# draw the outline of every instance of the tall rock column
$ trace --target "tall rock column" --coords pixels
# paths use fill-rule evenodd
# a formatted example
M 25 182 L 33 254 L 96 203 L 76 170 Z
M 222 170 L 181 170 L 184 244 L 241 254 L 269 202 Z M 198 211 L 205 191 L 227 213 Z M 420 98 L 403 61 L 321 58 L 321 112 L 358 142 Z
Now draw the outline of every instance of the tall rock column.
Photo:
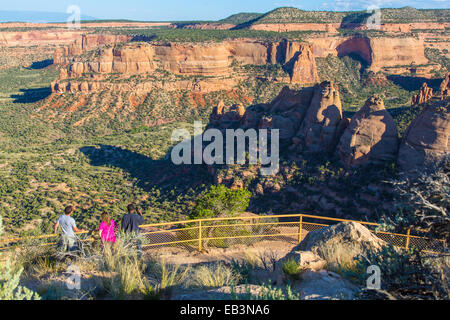
M 354 167 L 369 163 L 380 163 L 388 161 L 394 161 L 397 155 L 399 140 L 397 127 L 392 117 L 386 109 L 382 99 L 377 96 L 373 96 L 367 100 L 365 104 L 353 117 L 350 123 L 341 138 L 337 148 L 337 152 L 342 162 L 348 167 Z
M 310 45 L 305 44 L 301 44 L 298 52 L 294 56 L 293 60 L 293 64 L 291 74 L 291 83 L 296 84 L 309 84 L 316 83 L 320 81 L 318 74 L 314 56 L 311 49 Z
M 433 96 L 433 89 L 428 87 L 429 86 L 425 83 L 424 82 L 418 94 L 413 96 L 412 101 L 412 105 L 418 105 L 426 102 L 432 98 Z
M 435 165 L 439 165 L 444 158 L 448 157 L 449 153 L 450 137 L 450 100 L 448 97 L 446 100 L 438 102 L 431 106 L 426 106 L 413 122 L 410 125 L 406 131 L 400 146 L 398 158 L 398 164 L 401 171 L 412 174 L 420 173 L 427 169 L 432 169 Z
M 326 81 L 314 87 L 314 95 L 312 99 L 311 104 L 308 109 L 297 136 L 303 141 L 304 145 L 305 151 L 310 152 L 328 152 L 332 153 L 335 145 L 336 137 L 339 131 L 339 126 L 343 118 L 342 111 L 342 107 L 339 92 L 335 86 L 330 82 Z

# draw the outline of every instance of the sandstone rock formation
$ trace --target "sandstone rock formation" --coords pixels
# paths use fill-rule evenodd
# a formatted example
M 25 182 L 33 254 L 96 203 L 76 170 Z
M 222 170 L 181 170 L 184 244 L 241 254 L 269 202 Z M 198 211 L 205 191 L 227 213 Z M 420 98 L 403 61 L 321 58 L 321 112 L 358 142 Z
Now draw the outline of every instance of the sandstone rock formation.
M 232 66 L 235 61 L 244 65 L 282 64 L 290 74 L 292 83 L 301 84 L 316 83 L 318 79 L 316 63 L 309 44 L 298 42 L 286 41 L 267 43 L 255 40 L 236 40 L 217 43 L 159 43 L 130 41 L 131 39 L 126 37 L 109 35 L 85 35 L 68 47 L 57 49 L 54 56 L 54 63 L 61 65 L 63 70 L 60 74 L 59 82 L 64 79 L 73 79 L 84 78 L 86 73 L 92 77 L 100 79 L 116 72 L 121 77 L 129 77 L 136 74 L 155 74 L 159 69 L 174 75 L 191 76 L 205 76 L 210 77 L 209 82 L 223 80 L 233 74 L 232 80 L 237 79 Z M 231 85 L 226 89 L 232 89 L 235 81 L 227 81 Z M 64 87 L 60 83 L 58 87 Z
M 374 235 L 371 231 L 361 224 L 353 222 L 345 222 L 310 232 L 306 236 L 300 245 L 292 251 L 311 251 L 332 265 L 347 265 L 352 263 L 357 256 L 363 255 L 370 251 L 376 250 L 380 250 L 386 243 Z
M 272 102 L 248 107 L 236 106 L 224 107 L 222 102 L 213 111 L 208 128 L 229 129 L 279 129 L 281 150 L 288 151 L 291 158 L 295 159 L 303 153 L 321 153 L 336 154 L 348 168 L 356 167 L 369 163 L 384 163 L 397 160 L 402 171 L 409 171 L 412 167 L 417 169 L 434 164 L 439 164 L 448 154 L 449 125 L 448 98 L 442 102 L 440 107 L 426 107 L 405 133 L 399 152 L 400 143 L 396 124 L 383 102 L 377 95 L 368 99 L 365 104 L 351 119 L 343 118 L 341 104 L 337 88 L 329 81 L 313 87 L 309 87 L 296 91 L 285 87 Z
M 429 60 L 425 57 L 425 43 L 423 39 L 418 39 L 414 37 L 392 37 L 388 36 L 384 37 L 372 37 L 368 36 L 348 37 L 324 35 L 308 38 L 307 40 L 312 46 L 312 51 L 315 57 L 326 57 L 330 54 L 334 56 L 343 56 L 353 54 L 360 56 L 367 65 L 369 71 L 378 72 L 384 68 L 389 67 L 412 65 L 425 65 L 429 64 Z
M 342 111 L 342 107 L 339 92 L 333 83 L 326 81 L 314 87 L 314 95 L 299 132 L 297 135 L 304 143 L 305 151 L 312 152 L 333 152 L 334 144 L 337 137 L 339 125 L 343 118 Z
M 413 96 L 412 101 L 412 105 L 418 105 L 426 102 L 430 100 L 433 96 L 433 89 L 428 87 L 429 86 L 425 83 L 424 82 L 418 94 Z
M 291 83 L 304 84 L 309 83 L 313 84 L 318 82 L 319 78 L 316 65 L 315 60 L 310 47 L 305 45 L 302 45 L 299 50 L 294 57 L 292 70 L 291 77 Z
M 343 278 L 338 274 L 334 272 L 323 270 L 315 272 L 311 271 L 307 271 L 303 274 L 300 282 L 294 284 L 293 289 L 301 294 L 302 299 L 307 300 L 351 300 L 357 295 L 360 289 L 349 281 Z
M 232 128 L 236 128 L 240 125 L 241 121 L 246 113 L 245 108 L 242 104 L 237 104 L 227 107 L 225 105 L 221 100 L 216 108 L 215 106 L 211 115 L 210 116 L 210 121 L 208 127 L 212 127 L 221 129 Z
M 73 43 L 68 46 L 64 47 L 57 48 L 55 51 L 54 58 L 53 57 L 54 64 L 62 64 L 69 63 L 72 58 L 76 56 L 80 55 L 85 52 L 95 49 L 108 44 L 112 44 L 129 41 L 133 38 L 131 36 L 123 35 L 101 34 L 83 34 L 76 39 Z
M 348 167 L 358 166 L 369 162 L 373 163 L 377 163 L 396 160 L 398 148 L 398 131 L 395 123 L 392 117 L 386 109 L 382 100 L 378 96 L 373 96 L 367 100 L 366 104 L 354 115 L 349 125 L 342 136 L 337 148 L 337 152 L 342 162 Z
M 69 66 L 68 75 L 69 78 L 77 78 L 82 77 L 84 73 L 119 73 L 128 74 L 149 73 L 155 69 L 154 58 L 154 52 L 151 47 L 143 45 L 131 46 L 124 46 L 119 49 L 107 48 L 102 49 L 99 57 L 97 61 L 79 62 L 75 62 Z
M 443 81 L 440 86 L 438 94 L 441 98 L 441 99 L 445 99 L 445 98 L 450 96 L 450 72 L 448 73 L 447 73 Z
M 282 260 L 286 261 L 290 259 L 294 259 L 297 263 L 299 267 L 299 270 L 308 270 L 317 271 L 321 270 L 325 267 L 327 262 L 319 256 L 311 251 L 292 251 Z
M 444 101 L 440 101 L 430 106 L 426 106 L 422 111 L 406 130 L 405 134 L 400 146 L 398 157 L 398 164 L 401 170 L 407 173 L 413 174 L 422 172 L 427 169 L 431 169 L 436 165 L 440 164 L 449 154 L 450 138 L 450 99 L 446 98 Z

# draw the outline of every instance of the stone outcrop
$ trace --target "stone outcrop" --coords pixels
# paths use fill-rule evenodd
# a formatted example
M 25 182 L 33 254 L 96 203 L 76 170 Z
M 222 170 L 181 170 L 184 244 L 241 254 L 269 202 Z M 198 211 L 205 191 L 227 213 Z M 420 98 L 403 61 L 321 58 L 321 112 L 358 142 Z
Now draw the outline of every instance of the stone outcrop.
M 445 98 L 450 96 L 450 72 L 448 73 L 447 73 L 443 81 L 440 86 L 438 94 L 438 96 L 442 98 L 440 99 L 445 99 Z
M 413 96 L 412 101 L 412 105 L 418 105 L 426 102 L 430 100 L 433 96 L 433 89 L 428 87 L 429 86 L 425 83 L 424 82 L 418 94 Z
M 177 81 L 163 81 L 165 79 L 149 81 L 143 81 L 136 84 L 132 84 L 125 82 L 117 82 L 117 83 L 106 80 L 85 78 L 87 79 L 75 80 L 59 80 L 51 83 L 51 89 L 53 93 L 75 92 L 88 93 L 102 91 L 140 92 L 148 92 L 155 89 L 163 90 L 169 92 L 183 90 L 189 91 L 193 94 L 203 94 L 225 90 L 229 90 L 238 85 L 240 78 L 227 78 L 223 79 L 219 78 L 207 79 L 185 79 Z
M 84 34 L 79 37 L 71 44 L 69 46 L 57 48 L 55 51 L 53 59 L 54 64 L 65 64 L 70 62 L 72 58 L 82 54 L 88 51 L 96 49 L 105 45 L 109 45 L 117 43 L 130 41 L 132 38 L 131 36 L 123 35 L 101 34 Z
M 14 30 L 4 32 L 0 31 L 0 46 L 7 46 L 11 47 L 16 46 L 26 47 L 48 45 L 68 45 L 81 36 L 81 31 L 69 31 L 63 28 L 56 30 L 36 30 L 16 31 L 12 31 Z
M 300 84 L 312 83 L 317 83 L 319 80 L 315 59 L 312 53 L 310 46 L 302 45 L 299 50 L 294 57 L 291 75 L 291 83 Z
M 398 164 L 401 170 L 411 174 L 420 173 L 427 169 L 431 169 L 436 165 L 440 164 L 449 154 L 450 136 L 450 99 L 446 98 L 444 101 L 440 101 L 430 106 L 425 106 L 421 113 L 412 122 L 405 132 L 404 137 L 401 143 L 398 156 Z
M 75 62 L 69 66 L 68 75 L 69 78 L 77 78 L 83 76 L 84 73 L 120 73 L 127 74 L 150 73 L 155 69 L 154 58 L 154 52 L 151 47 L 144 45 L 129 45 L 121 47 L 120 49 L 109 48 L 105 48 L 101 50 L 98 60 L 85 62 Z
M 398 149 L 398 131 L 395 123 L 392 117 L 386 109 L 382 100 L 378 96 L 373 96 L 367 100 L 366 104 L 353 116 L 349 125 L 342 136 L 337 148 L 337 152 L 342 162 L 348 167 L 353 167 L 368 163 L 381 163 L 389 161 L 395 161 Z
M 305 153 L 326 153 L 331 157 L 334 153 L 348 169 L 368 164 L 381 164 L 397 160 L 401 171 L 408 171 L 412 168 L 419 169 L 432 164 L 439 164 L 448 154 L 448 142 L 450 129 L 448 108 L 450 99 L 439 102 L 441 106 L 426 107 L 406 131 L 402 142 L 400 143 L 397 126 L 380 97 L 374 96 L 368 99 L 363 107 L 351 119 L 343 117 L 341 105 L 337 88 L 331 82 L 325 82 L 312 87 L 307 87 L 297 91 L 285 87 L 273 101 L 267 104 L 254 105 L 247 108 L 235 106 L 225 107 L 222 102 L 213 110 L 208 128 L 229 129 L 278 129 L 280 134 L 280 147 L 282 152 L 287 151 L 293 160 Z
M 299 132 L 297 135 L 304 143 L 305 152 L 333 152 L 340 122 L 343 118 L 342 111 L 342 107 L 339 92 L 333 83 L 326 81 L 314 87 L 314 95 Z
M 298 251 L 310 251 L 322 258 L 329 264 L 337 266 L 340 265 L 347 265 L 353 263 L 354 259 L 361 255 L 365 255 L 370 251 L 376 251 L 381 249 L 386 243 L 374 235 L 371 231 L 361 224 L 353 222 L 343 222 L 338 224 L 310 232 L 306 236 L 300 245 L 293 249 L 293 252 Z
M 303 274 L 300 282 L 294 284 L 293 289 L 300 293 L 303 300 L 352 300 L 360 292 L 359 288 L 348 280 L 345 279 L 338 274 L 334 272 L 323 270 L 321 270 L 316 272 L 308 271 Z
M 54 56 L 54 63 L 60 64 L 62 68 L 58 82 L 64 79 L 75 79 L 84 78 L 86 73 L 91 78 L 100 78 L 115 73 L 124 78 L 137 74 L 153 74 L 162 70 L 174 75 L 189 76 L 204 76 L 213 78 L 211 82 L 217 81 L 219 77 L 228 77 L 233 74 L 233 79 L 238 77 L 234 75 L 233 62 L 236 61 L 244 65 L 262 65 L 270 63 L 281 64 L 290 71 L 292 84 L 309 84 L 318 82 L 318 74 L 314 56 L 309 45 L 304 43 L 288 41 L 284 41 L 273 43 L 266 43 L 255 40 L 243 40 L 226 41 L 218 43 L 174 43 L 128 42 L 132 39 L 123 36 L 105 35 L 85 35 L 68 47 L 57 49 Z
M 381 71 L 383 68 L 390 67 L 416 65 L 425 65 L 429 64 L 429 60 L 425 57 L 425 43 L 423 39 L 412 37 L 377 37 L 363 36 L 353 37 L 331 36 L 328 35 L 324 36 L 317 36 L 306 39 L 312 46 L 312 51 L 315 57 L 326 57 L 330 54 L 334 56 L 343 56 L 353 54 L 359 55 L 366 63 L 369 70 L 375 72 Z

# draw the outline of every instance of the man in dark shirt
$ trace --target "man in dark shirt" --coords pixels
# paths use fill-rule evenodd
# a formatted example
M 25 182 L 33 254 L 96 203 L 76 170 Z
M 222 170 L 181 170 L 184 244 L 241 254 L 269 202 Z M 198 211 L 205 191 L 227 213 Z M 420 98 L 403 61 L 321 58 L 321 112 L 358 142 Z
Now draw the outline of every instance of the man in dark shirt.
M 144 222 L 144 218 L 140 209 L 136 210 L 134 205 L 130 203 L 127 207 L 128 211 L 128 214 L 124 215 L 122 219 L 122 230 L 126 233 L 138 233 L 140 232 L 139 225 L 143 224 Z
M 144 224 L 144 218 L 140 209 L 138 207 L 137 211 L 133 204 L 129 204 L 127 207 L 128 211 L 128 214 L 124 215 L 122 219 L 121 227 L 123 232 L 127 234 L 131 234 L 138 235 L 140 232 L 139 225 Z M 137 250 L 139 256 L 142 256 L 142 245 L 141 240 L 137 237 L 133 237 L 133 245 Z

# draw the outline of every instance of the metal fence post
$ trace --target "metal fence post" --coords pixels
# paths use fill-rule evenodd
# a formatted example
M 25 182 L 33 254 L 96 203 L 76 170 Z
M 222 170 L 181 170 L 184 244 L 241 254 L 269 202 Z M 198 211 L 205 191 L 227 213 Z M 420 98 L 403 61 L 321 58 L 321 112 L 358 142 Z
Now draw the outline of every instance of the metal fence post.
M 410 242 L 410 237 L 411 229 L 408 229 L 407 233 L 406 242 L 405 249 L 408 250 L 409 250 Z
M 198 249 L 200 253 L 202 250 L 202 221 L 199 221 L 198 224 Z
M 302 229 L 303 219 L 303 215 L 300 215 L 299 228 L 298 243 L 300 244 L 302 240 Z

